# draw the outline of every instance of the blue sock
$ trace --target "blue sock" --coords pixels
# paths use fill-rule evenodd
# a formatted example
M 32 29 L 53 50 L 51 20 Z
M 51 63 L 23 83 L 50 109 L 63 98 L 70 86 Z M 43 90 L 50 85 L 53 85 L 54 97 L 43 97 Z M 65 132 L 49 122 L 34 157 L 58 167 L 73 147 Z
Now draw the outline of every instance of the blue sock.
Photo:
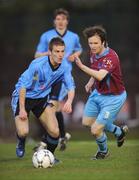
M 46 139 L 44 139 L 43 143 L 44 141 L 47 145 L 47 149 L 51 151 L 53 154 L 55 150 L 58 145 L 58 143 L 59 137 L 55 138 L 51 136 L 48 134 L 47 135 Z
M 107 147 L 107 137 L 105 133 L 102 134 L 104 135 L 100 136 L 102 137 L 96 138 L 96 142 L 98 146 L 98 151 L 103 152 L 107 152 L 108 148 Z
M 114 134 L 116 137 L 120 136 L 122 132 L 120 127 L 117 126 L 111 123 L 107 124 L 106 123 L 105 130 L 110 132 Z
M 19 137 L 18 133 L 17 135 L 16 133 L 18 141 L 21 143 L 25 143 L 26 137 Z

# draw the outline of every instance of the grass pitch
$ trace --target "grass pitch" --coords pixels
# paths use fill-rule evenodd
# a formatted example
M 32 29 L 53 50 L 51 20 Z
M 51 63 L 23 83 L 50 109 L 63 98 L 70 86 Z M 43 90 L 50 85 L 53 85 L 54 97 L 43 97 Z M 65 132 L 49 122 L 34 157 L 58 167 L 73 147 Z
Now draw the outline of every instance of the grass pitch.
M 27 144 L 25 157 L 22 159 L 18 159 L 15 155 L 15 143 L 4 143 L 0 144 L 0 179 L 3 180 L 46 180 L 135 180 L 139 179 L 139 158 L 138 154 L 139 150 L 139 139 L 134 140 L 132 139 L 126 141 L 123 147 L 119 148 L 116 146 L 116 142 L 113 140 L 108 143 L 109 148 L 110 152 L 110 156 L 107 159 L 94 161 L 90 160 L 90 158 L 96 151 L 96 145 L 94 141 L 71 141 L 69 142 L 67 150 L 61 153 L 58 149 L 56 152 L 56 155 L 62 162 L 59 164 L 47 169 L 35 169 L 32 165 L 32 160 L 31 160 L 33 152 L 32 149 L 34 145 Z

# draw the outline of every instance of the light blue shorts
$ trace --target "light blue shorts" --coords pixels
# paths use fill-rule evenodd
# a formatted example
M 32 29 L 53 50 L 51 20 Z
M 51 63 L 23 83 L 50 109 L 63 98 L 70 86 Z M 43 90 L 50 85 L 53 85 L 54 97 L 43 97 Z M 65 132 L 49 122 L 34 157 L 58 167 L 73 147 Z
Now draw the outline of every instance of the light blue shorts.
M 89 97 L 85 106 L 84 112 L 84 116 L 87 117 L 91 117 L 96 118 L 96 120 L 99 124 L 103 124 L 106 125 L 108 123 L 113 123 L 115 121 L 118 114 L 125 101 L 127 96 L 126 91 L 125 91 L 119 95 L 102 95 L 95 90 L 94 90 Z

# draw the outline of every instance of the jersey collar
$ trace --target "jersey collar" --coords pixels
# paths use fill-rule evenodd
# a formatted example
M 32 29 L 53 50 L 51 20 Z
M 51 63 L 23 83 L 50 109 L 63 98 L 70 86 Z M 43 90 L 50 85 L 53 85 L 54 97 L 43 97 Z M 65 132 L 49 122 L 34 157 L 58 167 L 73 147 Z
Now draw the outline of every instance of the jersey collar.
M 59 37 L 60 35 L 61 38 L 64 37 L 67 32 L 67 28 L 63 34 L 62 36 L 55 28 L 55 30 Z
M 98 55 L 95 55 L 96 59 L 98 59 L 102 57 L 107 55 L 109 52 L 109 47 L 107 47 L 102 54 Z
M 56 68 L 55 69 L 50 60 L 50 59 L 49 55 L 48 57 L 48 61 L 50 66 L 52 70 L 52 71 L 56 71 L 60 66 L 62 64 L 58 64 L 60 65 Z

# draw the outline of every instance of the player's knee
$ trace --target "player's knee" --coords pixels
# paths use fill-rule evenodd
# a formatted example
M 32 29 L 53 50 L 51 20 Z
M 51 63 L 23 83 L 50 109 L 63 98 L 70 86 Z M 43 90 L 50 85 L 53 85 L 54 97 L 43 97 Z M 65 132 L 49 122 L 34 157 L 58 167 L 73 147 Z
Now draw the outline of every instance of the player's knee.
M 28 135 L 29 131 L 28 129 L 24 128 L 22 128 L 22 129 L 18 131 L 18 135 L 21 137 L 26 137 Z
M 49 134 L 53 137 L 57 137 L 55 138 L 59 137 L 59 128 L 53 128 L 55 129 L 51 129 L 49 132 Z
M 93 136 L 98 137 L 100 133 L 100 129 L 96 127 L 91 126 L 93 127 L 91 127 L 91 132 Z
M 86 127 L 90 127 L 91 126 L 89 121 L 88 121 L 85 119 L 82 120 L 82 125 Z

